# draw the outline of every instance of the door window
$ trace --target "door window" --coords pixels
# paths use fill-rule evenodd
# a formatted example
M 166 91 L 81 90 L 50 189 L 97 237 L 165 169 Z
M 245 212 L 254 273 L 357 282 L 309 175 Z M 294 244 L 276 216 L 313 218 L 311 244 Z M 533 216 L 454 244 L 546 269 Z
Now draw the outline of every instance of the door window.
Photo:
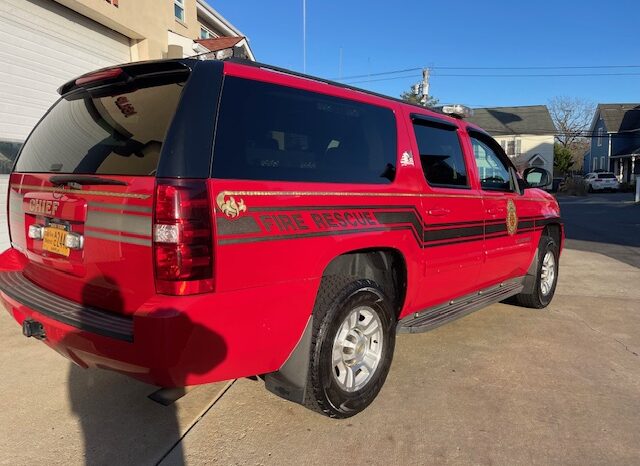
M 416 120 L 413 125 L 420 156 L 420 160 L 427 182 L 432 186 L 440 186 L 458 188 L 468 188 L 468 177 L 463 154 L 457 132 L 455 127 L 441 126 Z
M 475 158 L 477 165 L 482 189 L 487 190 L 510 191 L 514 190 L 512 179 L 508 166 L 502 159 L 496 151 L 486 143 L 471 135 L 471 140 Z

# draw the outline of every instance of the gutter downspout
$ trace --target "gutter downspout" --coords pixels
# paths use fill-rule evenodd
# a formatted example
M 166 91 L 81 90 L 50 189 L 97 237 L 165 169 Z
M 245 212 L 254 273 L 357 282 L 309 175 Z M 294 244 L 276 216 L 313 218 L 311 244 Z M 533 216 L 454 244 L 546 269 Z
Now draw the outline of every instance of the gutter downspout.
M 607 165 L 607 171 L 611 171 L 616 172 L 613 170 L 611 170 L 611 166 L 610 165 L 611 161 L 611 157 L 612 141 L 611 133 L 608 133 L 608 146 Z

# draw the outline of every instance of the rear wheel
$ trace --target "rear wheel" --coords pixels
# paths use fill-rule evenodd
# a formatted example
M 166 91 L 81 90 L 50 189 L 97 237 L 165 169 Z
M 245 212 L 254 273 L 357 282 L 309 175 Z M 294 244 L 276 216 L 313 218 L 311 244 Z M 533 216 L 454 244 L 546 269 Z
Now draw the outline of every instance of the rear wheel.
M 523 293 L 516 295 L 515 299 L 517 303 L 523 306 L 531 308 L 540 309 L 546 307 L 552 300 L 557 285 L 558 275 L 558 269 L 559 249 L 553 238 L 544 234 L 541 238 L 538 249 L 538 265 L 533 289 L 531 293 Z
M 367 407 L 376 397 L 385 381 L 391 364 L 395 343 L 395 331 L 396 319 L 391 304 L 379 285 L 375 281 L 336 276 L 323 277 L 314 312 L 314 325 L 305 406 L 333 418 L 345 418 L 355 415 Z

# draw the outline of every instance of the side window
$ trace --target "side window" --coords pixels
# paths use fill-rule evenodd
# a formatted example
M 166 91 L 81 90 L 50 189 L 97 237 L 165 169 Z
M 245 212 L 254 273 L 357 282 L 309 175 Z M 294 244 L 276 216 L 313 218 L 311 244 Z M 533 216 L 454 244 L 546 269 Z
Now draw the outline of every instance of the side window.
M 501 158 L 489 145 L 473 136 L 471 136 L 471 140 L 480 178 L 481 185 L 482 189 L 489 190 L 513 191 L 512 180 L 508 167 Z
M 394 180 L 397 151 L 397 135 L 395 114 L 390 109 L 293 88 L 227 76 L 223 89 L 215 141 L 213 174 L 215 178 L 262 180 L 351 183 L 390 183 Z
M 421 164 L 427 181 L 431 186 L 439 186 L 459 188 L 468 188 L 468 178 L 462 150 L 456 129 L 452 127 L 426 123 L 416 119 L 413 125 L 419 151 Z

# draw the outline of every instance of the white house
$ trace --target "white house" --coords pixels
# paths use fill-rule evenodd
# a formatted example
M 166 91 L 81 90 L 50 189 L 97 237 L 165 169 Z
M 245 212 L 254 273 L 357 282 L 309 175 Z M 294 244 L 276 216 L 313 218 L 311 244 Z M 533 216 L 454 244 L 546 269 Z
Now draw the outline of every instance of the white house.
M 481 108 L 474 109 L 474 115 L 467 120 L 479 126 L 492 135 L 512 160 L 519 171 L 534 166 L 541 167 L 553 174 L 554 152 L 554 141 L 557 131 L 546 106 L 542 105 L 529 106 Z

